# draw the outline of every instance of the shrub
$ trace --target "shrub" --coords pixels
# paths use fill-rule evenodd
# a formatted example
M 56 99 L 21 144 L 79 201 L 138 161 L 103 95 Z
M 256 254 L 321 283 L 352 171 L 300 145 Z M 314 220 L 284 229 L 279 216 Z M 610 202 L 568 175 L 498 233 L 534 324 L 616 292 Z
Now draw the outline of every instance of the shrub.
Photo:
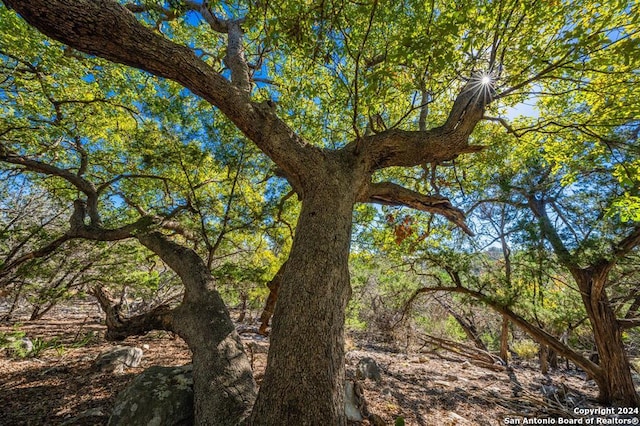
M 522 359 L 528 360 L 536 357 L 538 353 L 539 349 L 539 345 L 535 342 L 531 340 L 526 339 L 513 342 L 512 347 L 513 351 Z

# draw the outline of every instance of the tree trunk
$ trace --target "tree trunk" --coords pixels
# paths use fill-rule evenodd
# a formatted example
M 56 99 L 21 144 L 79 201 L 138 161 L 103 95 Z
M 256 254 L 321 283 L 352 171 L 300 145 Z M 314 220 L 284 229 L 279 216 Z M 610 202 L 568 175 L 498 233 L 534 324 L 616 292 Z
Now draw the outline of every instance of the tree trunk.
M 608 273 L 608 269 L 589 268 L 576 271 L 572 271 L 580 290 L 587 313 L 593 330 L 595 342 L 599 357 L 600 374 L 592 376 L 600 389 L 598 399 L 603 403 L 609 404 L 613 403 L 625 406 L 638 406 L 640 402 L 633 383 L 631 372 L 622 336 L 622 331 L 605 291 L 606 278 Z
M 103 287 L 97 286 L 90 291 L 97 300 L 105 315 L 105 321 L 107 329 L 105 335 L 105 339 L 111 341 L 121 341 L 130 336 L 136 336 L 143 335 L 154 330 L 163 330 L 175 332 L 173 325 L 173 311 L 168 305 L 161 305 L 147 312 L 127 318 L 121 314 L 121 303 L 117 303 L 113 301 L 111 296 Z
M 306 191 L 289 260 L 283 273 L 273 319 L 267 368 L 252 415 L 251 425 L 325 425 L 340 426 L 346 424 L 344 409 L 344 323 L 346 306 L 351 292 L 348 267 L 353 207 L 355 196 L 351 178 L 343 173 L 344 168 L 313 178 L 313 191 Z
M 504 361 L 505 365 L 508 365 L 509 359 L 509 320 L 507 316 L 503 314 L 502 321 L 500 339 L 500 358 Z
M 158 232 L 137 235 L 138 240 L 157 255 L 179 275 L 185 287 L 185 294 L 182 304 L 174 310 L 173 325 L 174 329 L 187 343 L 193 354 L 195 422 L 199 425 L 216 425 L 225 426 L 242 424 L 248 416 L 256 394 L 256 386 L 250 364 L 225 304 L 214 286 L 214 281 L 203 261 L 194 251 L 174 243 Z
M 640 401 L 634 387 L 622 337 L 622 330 L 606 294 L 606 288 L 609 273 L 618 259 L 637 245 L 638 228 L 619 243 L 610 258 L 603 257 L 597 262 L 586 268 L 582 268 L 577 265 L 575 258 L 564 244 L 547 213 L 545 199 L 529 195 L 528 200 L 529 206 L 536 217 L 543 233 L 552 246 L 561 264 L 569 269 L 578 287 L 594 333 L 594 338 L 601 364 L 590 371 L 586 370 L 597 383 L 599 390 L 599 400 L 603 403 L 609 404 L 613 403 L 628 406 L 638 406 Z
M 267 285 L 270 291 L 260 318 L 261 326 L 260 324 L 259 333 L 266 336 L 268 334 L 267 330 L 271 318 L 274 312 L 278 294 L 279 287 L 282 280 L 282 276 L 287 265 L 286 261 Z
M 540 370 L 543 375 L 544 375 L 548 374 L 549 370 L 549 361 L 548 363 L 549 350 L 548 346 L 541 344 L 539 347 L 539 356 Z

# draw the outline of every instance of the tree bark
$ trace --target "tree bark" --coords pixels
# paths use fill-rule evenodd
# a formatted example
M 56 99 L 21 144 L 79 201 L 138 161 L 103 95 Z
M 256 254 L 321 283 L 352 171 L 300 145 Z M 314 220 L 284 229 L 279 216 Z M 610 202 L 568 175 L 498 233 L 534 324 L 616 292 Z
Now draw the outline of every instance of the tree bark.
M 580 267 L 562 240 L 547 213 L 547 200 L 528 194 L 528 203 L 531 210 L 537 218 L 540 227 L 545 237 L 550 243 L 561 264 L 570 271 L 579 289 L 594 335 L 594 339 L 600 360 L 599 367 L 593 372 L 588 372 L 598 385 L 600 402 L 608 404 L 614 403 L 629 406 L 638 406 L 640 402 L 634 386 L 624 344 L 622 340 L 622 330 L 606 293 L 609 273 L 619 259 L 640 242 L 640 228 L 636 228 L 615 246 L 608 258 L 604 256 L 587 267 Z
M 503 315 L 502 320 L 501 326 L 500 341 L 500 358 L 504 361 L 505 365 L 508 365 L 509 355 L 509 318 L 505 315 Z
M 599 388 L 599 400 L 604 403 L 613 403 L 637 407 L 640 403 L 633 381 L 624 343 L 622 339 L 622 331 L 612 307 L 604 290 L 609 268 L 600 268 L 596 267 L 572 271 L 581 293 L 584 305 L 593 330 L 595 343 L 599 358 L 600 374 L 592 376 Z
M 345 175 L 345 167 L 317 174 L 311 185 L 315 188 L 305 193 L 290 256 L 280 284 L 271 333 L 271 344 L 265 376 L 252 414 L 251 425 L 345 425 L 344 402 L 344 322 L 346 305 L 351 293 L 348 266 L 354 198 L 353 178 Z
M 278 296 L 278 292 L 287 263 L 285 262 L 267 285 L 270 291 L 260 318 L 261 326 L 260 324 L 259 333 L 266 336 L 268 334 L 267 329 L 269 327 L 269 323 L 274 312 Z
M 193 354 L 195 422 L 199 425 L 217 425 L 224 426 L 242 424 L 248 416 L 255 397 L 257 388 L 248 358 L 226 307 L 219 294 L 214 287 L 214 281 L 202 259 L 192 250 L 174 243 L 158 232 L 137 234 L 138 241 L 155 253 L 179 275 L 185 287 L 185 294 L 182 304 L 174 310 L 173 323 L 174 329 L 187 343 Z
M 121 341 L 130 336 L 136 336 L 143 335 L 154 330 L 162 330 L 174 332 L 173 323 L 173 311 L 168 305 L 161 305 L 149 311 L 128 318 L 123 316 L 121 312 L 121 304 L 113 301 L 111 296 L 106 290 L 97 285 L 91 292 L 96 298 L 103 311 L 105 312 L 105 321 L 107 328 L 105 335 L 105 340 L 116 341 Z
M 540 369 L 541 373 L 545 375 L 548 374 L 549 370 L 549 361 L 548 363 L 549 349 L 547 345 L 541 344 L 539 347 L 539 357 Z

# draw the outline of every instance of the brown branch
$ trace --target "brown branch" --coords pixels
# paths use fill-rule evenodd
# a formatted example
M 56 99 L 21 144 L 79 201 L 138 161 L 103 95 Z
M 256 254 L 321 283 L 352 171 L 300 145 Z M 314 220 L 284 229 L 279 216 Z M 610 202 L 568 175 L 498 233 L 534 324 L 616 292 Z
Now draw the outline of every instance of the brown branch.
M 174 42 L 137 21 L 134 14 L 116 1 L 110 0 L 95 1 L 91 0 L 78 0 L 73 2 L 62 0 L 4 0 L 5 4 L 13 9 L 30 24 L 49 36 L 78 50 L 118 63 L 128 65 L 177 82 L 219 109 L 251 140 L 285 171 L 289 180 L 296 180 L 308 170 L 308 164 L 321 162 L 322 150 L 310 146 L 275 114 L 275 109 L 267 102 L 259 104 L 249 102 L 243 84 L 236 86 L 201 59 L 188 47 Z
M 601 374 L 602 368 L 565 344 L 541 328 L 531 323 L 524 318 L 514 312 L 509 308 L 493 300 L 483 293 L 458 285 L 454 286 L 444 286 L 424 287 L 416 291 L 416 296 L 421 293 L 443 291 L 465 294 L 483 303 L 495 311 L 505 316 L 539 343 L 549 346 L 559 354 L 569 359 L 593 376 L 597 376 Z
M 12 164 L 20 165 L 31 171 L 54 176 L 58 176 L 63 178 L 75 186 L 79 190 L 86 194 L 95 193 L 95 188 L 91 183 L 67 169 L 64 169 L 45 163 L 22 156 L 8 149 L 5 145 L 0 143 L 0 161 Z
M 622 240 L 616 244 L 613 250 L 613 254 L 614 258 L 618 259 L 624 256 L 640 244 L 640 225 L 636 225 L 633 229 L 629 235 L 628 235 Z
M 96 190 L 97 194 L 101 194 L 105 190 L 112 185 L 117 182 L 124 179 L 152 179 L 161 180 L 165 182 L 172 180 L 169 178 L 155 175 L 145 174 L 141 174 L 127 173 L 129 174 L 124 174 L 116 176 L 113 178 L 99 185 Z
M 0 266 L 0 277 L 4 277 L 10 273 L 13 270 L 19 266 L 30 260 L 44 257 L 52 253 L 60 247 L 64 243 L 72 238 L 70 235 L 64 234 L 46 245 L 36 250 L 34 250 L 19 257 L 7 264 Z
M 459 227 L 469 235 L 473 235 L 473 233 L 464 222 L 465 218 L 464 213 L 460 210 L 454 207 L 447 198 L 439 196 L 428 196 L 393 183 L 389 182 L 383 182 L 379 183 L 371 183 L 366 194 L 357 201 L 362 202 L 366 202 L 394 206 L 406 206 L 418 210 L 441 215 Z
M 219 18 L 212 13 L 208 6 L 208 2 L 204 0 L 201 4 L 193 1 L 188 0 L 184 2 L 187 7 L 191 10 L 199 13 L 212 30 L 219 33 L 229 33 L 229 21 L 224 20 Z
M 621 329 L 628 329 L 638 327 L 640 326 L 640 318 L 622 318 L 624 319 L 619 319 L 617 320 L 618 324 Z
M 105 334 L 106 339 L 112 341 L 120 341 L 130 336 L 139 336 L 155 330 L 162 330 L 176 332 L 173 325 L 174 311 L 167 305 L 160 305 L 149 311 L 141 314 L 130 317 L 123 316 L 121 310 L 121 304 L 114 302 L 106 290 L 99 286 L 92 288 L 91 294 L 95 296 L 106 316 L 106 322 L 107 330 Z
M 92 225 L 99 226 L 101 222 L 98 212 L 98 195 L 95 186 L 89 181 L 77 174 L 65 169 L 20 155 L 10 150 L 0 142 L 0 161 L 23 166 L 27 170 L 53 176 L 61 177 L 70 183 L 87 196 L 86 211 L 90 218 Z

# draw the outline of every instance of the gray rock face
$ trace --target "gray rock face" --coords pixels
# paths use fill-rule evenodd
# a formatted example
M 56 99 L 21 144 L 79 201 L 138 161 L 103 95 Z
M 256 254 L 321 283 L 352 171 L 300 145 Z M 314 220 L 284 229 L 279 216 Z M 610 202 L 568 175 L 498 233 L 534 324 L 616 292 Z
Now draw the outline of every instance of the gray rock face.
M 149 368 L 134 379 L 131 383 L 117 398 L 113 413 L 109 420 L 109 426 L 129 426 L 133 425 L 156 426 L 182 426 L 193 425 L 194 419 L 193 380 L 191 364 L 179 367 L 170 367 L 154 366 Z
M 356 371 L 356 378 L 360 380 L 370 379 L 377 382 L 381 382 L 382 379 L 380 369 L 378 365 L 375 360 L 369 357 L 363 357 L 358 363 Z
M 122 346 L 118 346 L 101 353 L 96 359 L 94 363 L 95 369 L 104 372 L 122 373 L 126 367 L 130 368 L 139 366 L 143 353 L 142 349 L 134 347 Z
M 359 393 L 357 388 L 358 384 L 351 381 L 345 381 L 345 413 L 348 420 L 354 422 L 362 422 L 364 419 L 362 411 L 363 406 L 364 402 L 361 393 L 361 389 Z
M 19 346 L 22 351 L 27 354 L 33 351 L 34 347 L 33 343 L 30 339 L 25 337 L 25 338 L 20 339 L 20 343 Z

